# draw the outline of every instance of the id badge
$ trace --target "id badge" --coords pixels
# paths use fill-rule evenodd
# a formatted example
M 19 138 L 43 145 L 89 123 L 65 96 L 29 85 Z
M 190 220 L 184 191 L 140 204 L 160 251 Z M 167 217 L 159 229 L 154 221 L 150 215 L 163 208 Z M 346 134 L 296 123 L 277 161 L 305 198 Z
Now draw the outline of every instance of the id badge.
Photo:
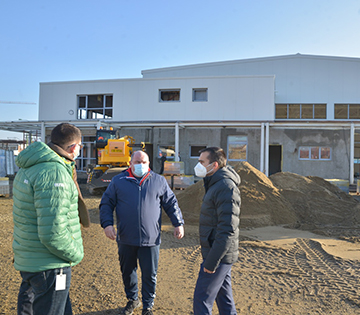
M 63 274 L 63 270 L 61 267 L 60 272 L 60 274 L 56 276 L 55 286 L 55 290 L 58 291 L 67 289 L 66 288 L 66 274 Z

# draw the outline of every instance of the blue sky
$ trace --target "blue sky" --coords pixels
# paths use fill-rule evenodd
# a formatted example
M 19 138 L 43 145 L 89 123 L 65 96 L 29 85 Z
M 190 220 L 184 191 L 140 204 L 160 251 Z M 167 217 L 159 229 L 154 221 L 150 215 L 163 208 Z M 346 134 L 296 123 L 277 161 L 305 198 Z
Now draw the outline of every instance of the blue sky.
M 70 0 L 55 1 L 43 0 L 0 0 L 0 121 L 37 120 L 38 112 L 39 82 L 44 82 L 141 77 L 141 70 L 190 64 L 301 53 L 317 55 L 360 57 L 360 0 L 221 0 L 184 0 L 180 1 L 162 0 Z M 7 104 L 3 102 L 27 102 L 36 104 Z M 0 138 L 8 137 L 9 133 L 0 132 Z

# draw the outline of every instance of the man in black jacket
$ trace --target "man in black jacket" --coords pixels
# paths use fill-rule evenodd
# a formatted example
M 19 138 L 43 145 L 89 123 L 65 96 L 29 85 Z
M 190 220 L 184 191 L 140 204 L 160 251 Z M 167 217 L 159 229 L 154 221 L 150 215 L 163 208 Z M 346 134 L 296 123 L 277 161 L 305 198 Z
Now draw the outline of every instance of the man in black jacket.
M 226 156 L 223 150 L 217 147 L 209 147 L 200 151 L 199 163 L 194 168 L 196 176 L 204 178 L 205 195 L 203 199 L 200 216 L 199 228 L 201 251 L 203 258 L 194 294 L 194 301 L 193 305 L 194 315 L 198 315 L 211 314 L 214 301 L 216 301 L 220 315 L 232 315 L 237 314 L 232 294 L 231 279 L 231 270 L 232 264 L 236 262 L 238 257 L 239 220 L 241 200 L 238 187 L 240 183 L 240 177 L 232 168 L 226 165 Z

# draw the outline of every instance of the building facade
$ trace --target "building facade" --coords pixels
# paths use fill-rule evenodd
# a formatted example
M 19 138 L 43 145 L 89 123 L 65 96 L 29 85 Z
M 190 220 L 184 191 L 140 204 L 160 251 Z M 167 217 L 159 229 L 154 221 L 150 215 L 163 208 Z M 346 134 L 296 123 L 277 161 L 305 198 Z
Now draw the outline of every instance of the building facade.
M 143 78 L 129 79 L 40 83 L 39 114 L 43 137 L 48 136 L 55 122 L 68 121 L 77 125 L 82 129 L 86 146 L 79 161 L 81 169 L 85 169 L 87 164 L 93 162 L 96 154 L 94 146 L 96 127 L 112 127 L 119 130 L 121 136 L 130 135 L 138 142 L 143 141 L 149 144 L 152 167 L 157 172 L 160 168 L 160 151 L 168 152 L 169 159 L 184 161 L 186 174 L 192 174 L 199 155 L 197 151 L 208 146 L 219 146 L 225 149 L 229 161 L 247 161 L 268 175 L 281 171 L 293 172 L 304 176 L 311 175 L 327 178 L 348 179 L 351 183 L 360 171 L 360 137 L 356 130 L 360 127 L 360 58 L 315 56 L 298 54 L 294 55 L 229 61 L 147 70 L 142 71 Z

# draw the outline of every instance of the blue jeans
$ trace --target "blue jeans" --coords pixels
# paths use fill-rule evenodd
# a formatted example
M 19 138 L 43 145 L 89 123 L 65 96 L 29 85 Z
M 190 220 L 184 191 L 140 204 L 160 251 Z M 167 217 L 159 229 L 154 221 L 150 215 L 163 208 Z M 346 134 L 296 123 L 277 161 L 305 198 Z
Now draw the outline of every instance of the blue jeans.
M 237 315 L 232 293 L 231 280 L 231 270 L 232 264 L 220 264 L 214 274 L 205 273 L 203 269 L 203 262 L 201 265 L 199 274 L 195 289 L 193 305 L 194 315 L 211 315 L 214 301 L 216 301 L 220 315 Z
M 31 273 L 33 272 L 20 272 L 22 280 L 18 296 L 17 313 L 19 315 L 72 315 L 72 310 L 69 295 L 69 291 L 71 279 L 71 267 L 62 268 L 63 272 L 66 276 L 66 289 L 64 290 L 55 291 L 55 285 L 56 275 L 60 274 L 60 269 L 52 269 L 41 272 Z
M 143 309 L 152 308 L 154 304 L 158 265 L 159 255 L 159 250 L 160 246 L 142 247 L 118 244 L 118 249 L 120 265 L 126 296 L 129 299 L 134 300 L 138 299 L 138 289 L 137 266 L 137 261 L 139 261 L 139 265 L 141 270 L 142 288 L 141 292 L 142 294 Z

